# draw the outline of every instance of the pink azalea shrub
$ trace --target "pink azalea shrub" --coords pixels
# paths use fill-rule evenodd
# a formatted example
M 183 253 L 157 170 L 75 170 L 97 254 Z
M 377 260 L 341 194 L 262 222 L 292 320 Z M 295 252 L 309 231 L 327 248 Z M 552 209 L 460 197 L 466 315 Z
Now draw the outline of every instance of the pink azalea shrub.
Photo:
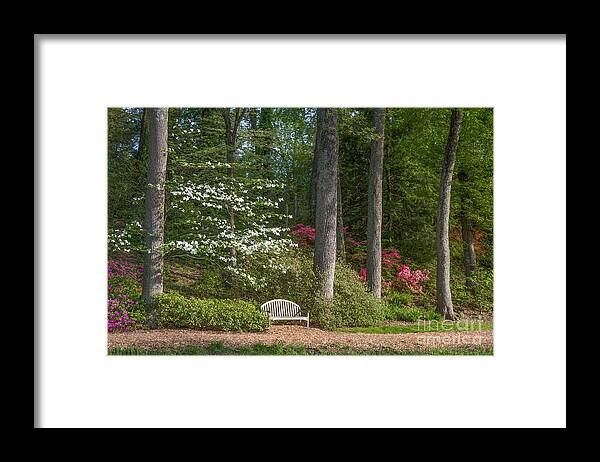
M 411 292 L 422 294 L 423 292 L 423 288 L 420 282 L 429 281 L 430 278 L 428 270 L 413 270 L 405 264 L 401 264 L 397 266 L 398 271 L 395 276 L 396 281 L 401 285 L 405 285 Z
M 108 332 L 123 331 L 128 331 L 133 323 L 134 322 L 129 315 L 126 304 L 122 304 L 122 300 L 108 298 Z
M 413 269 L 408 265 L 402 262 L 402 257 L 396 249 L 384 249 L 382 252 L 382 289 L 385 291 L 392 289 L 399 290 L 408 290 L 414 293 L 422 294 L 424 290 L 422 284 L 424 282 L 429 281 L 430 277 L 428 270 Z M 362 241 L 357 241 L 347 234 L 347 227 L 344 227 L 345 240 L 347 257 L 349 262 L 358 272 L 361 280 L 366 284 L 366 279 L 367 271 L 365 266 L 367 253 L 366 242 Z M 315 229 L 309 226 L 302 224 L 297 224 L 292 227 L 291 234 L 300 247 L 310 247 L 314 245 L 315 235 Z
M 349 244 L 354 247 L 365 246 L 367 245 L 366 241 L 357 241 L 352 238 L 352 237 L 345 235 L 345 243 Z
M 131 330 L 135 323 L 143 319 L 143 308 L 141 304 L 141 290 L 142 266 L 127 261 L 122 259 L 111 259 L 108 264 L 108 297 L 107 306 L 108 332 L 119 332 Z
M 368 270 L 364 267 L 361 267 L 359 271 L 359 276 L 362 282 L 365 283 L 366 283 L 367 271 Z
M 291 234 L 293 238 L 300 247 L 308 247 L 314 245 L 315 237 L 315 229 L 309 226 L 302 224 L 297 224 L 291 227 Z

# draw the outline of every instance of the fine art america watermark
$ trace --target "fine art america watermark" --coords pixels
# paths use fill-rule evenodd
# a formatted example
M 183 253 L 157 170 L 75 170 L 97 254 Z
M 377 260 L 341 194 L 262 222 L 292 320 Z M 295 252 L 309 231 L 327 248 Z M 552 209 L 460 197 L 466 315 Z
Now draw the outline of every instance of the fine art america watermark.
M 419 321 L 417 327 L 419 332 L 431 332 L 434 330 L 439 333 L 448 331 L 457 333 L 454 335 L 430 335 L 425 338 L 425 342 L 427 346 L 436 347 L 464 346 L 467 345 L 480 346 L 484 345 L 484 335 L 481 333 L 485 330 L 483 320 L 480 318 L 476 320 L 471 319 L 469 320 L 447 321 Z M 432 329 L 434 323 L 436 328 Z

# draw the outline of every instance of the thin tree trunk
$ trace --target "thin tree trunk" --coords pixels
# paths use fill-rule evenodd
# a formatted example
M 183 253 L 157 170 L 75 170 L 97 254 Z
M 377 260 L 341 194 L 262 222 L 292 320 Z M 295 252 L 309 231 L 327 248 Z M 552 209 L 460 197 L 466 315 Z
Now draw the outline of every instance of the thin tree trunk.
M 316 187 L 315 227 L 316 231 L 315 242 L 314 267 L 319 279 L 319 284 L 318 288 L 319 294 L 325 301 L 329 302 L 333 300 L 335 267 L 336 259 L 337 186 L 336 185 L 339 142 L 337 127 L 337 115 L 335 109 L 327 108 L 318 108 L 320 127 L 316 130 L 320 135 L 317 170 L 318 181 Z
M 140 127 L 139 140 L 137 154 L 139 159 L 140 158 L 142 157 L 143 151 L 145 127 L 146 123 L 146 115 L 147 109 L 143 107 L 141 116 Z
M 311 174 L 310 203 L 310 225 L 315 226 L 316 216 L 317 188 L 319 169 L 318 171 L 319 157 L 321 152 L 320 145 L 321 140 L 322 114 L 320 109 L 318 108 L 316 118 L 316 131 L 314 151 Z
M 294 206 L 293 219 L 294 223 L 297 223 L 298 217 L 298 196 L 296 188 L 294 191 Z
M 165 183 L 167 159 L 168 121 L 168 108 L 154 108 L 149 110 L 150 124 L 149 157 L 148 176 L 145 203 L 145 212 L 144 223 L 146 254 L 145 253 L 142 293 L 142 298 L 149 312 L 148 327 L 155 327 L 156 323 L 155 314 L 155 296 L 163 292 L 163 258 L 164 220 Z
M 235 161 L 235 142 L 237 127 L 235 124 L 235 121 L 231 121 L 229 109 L 223 109 L 223 117 L 225 125 L 225 132 L 226 154 L 226 160 L 229 165 L 227 169 L 228 176 L 233 177 L 233 164 Z
M 392 199 L 391 184 L 390 177 L 389 168 L 384 168 L 384 174 L 387 192 L 387 197 L 388 197 L 387 201 L 388 207 L 387 205 L 388 213 L 388 228 L 390 242 L 393 238 L 392 231 L 393 231 L 393 227 L 392 204 Z
M 474 288 L 473 274 L 476 268 L 476 255 L 474 247 L 472 221 L 465 215 L 461 215 L 461 223 L 463 243 L 464 270 L 465 272 L 466 284 L 469 290 L 473 291 L 475 287 Z
M 145 141 L 147 136 L 146 134 L 147 116 L 148 109 L 143 107 L 141 117 L 140 126 L 138 147 L 137 152 L 137 156 L 139 168 L 138 173 L 138 184 L 145 189 L 144 182 L 147 176 L 147 162 L 145 161 L 144 152 Z
M 241 119 L 245 113 L 244 109 L 236 108 L 234 118 L 235 119 L 231 120 L 231 110 L 228 108 L 222 110 L 225 127 L 225 137 L 227 162 L 229 165 L 227 172 L 229 177 L 233 179 L 234 175 L 235 151 L 236 147 L 237 133 Z M 235 233 L 235 213 L 232 206 L 227 206 L 229 217 L 229 223 L 232 233 Z M 237 254 L 236 250 L 233 246 L 230 250 L 230 254 L 232 261 L 232 265 L 235 269 L 237 265 Z M 232 277 L 231 283 L 235 291 L 237 291 L 237 281 L 234 275 Z
M 464 170 L 459 173 L 459 179 L 463 184 L 462 193 L 460 197 L 460 217 L 463 246 L 463 262 L 466 285 L 469 290 L 473 293 L 475 288 L 473 278 L 472 280 L 473 274 L 476 268 L 476 255 L 474 246 L 472 221 L 469 215 L 469 211 L 467 209 L 465 189 L 470 179 L 468 174 Z
M 345 245 L 344 232 L 342 200 L 339 168 L 338 164 L 337 181 L 336 179 L 337 187 L 337 234 L 336 242 L 337 248 L 337 257 L 340 262 L 346 263 Z
M 253 139 L 253 145 L 254 155 L 258 157 L 258 151 L 259 151 L 256 140 L 258 137 L 256 133 L 257 127 L 258 129 L 257 122 L 257 112 L 258 112 L 257 108 L 251 108 L 249 111 L 250 127 L 252 131 Z
M 273 171 L 272 164 L 274 135 L 273 132 L 273 121 L 274 115 L 273 108 L 267 108 L 261 108 L 258 126 L 260 130 L 260 147 L 257 151 L 257 156 L 260 160 L 262 173 L 261 171 L 262 178 L 267 179 L 273 178 Z
M 436 283 L 437 311 L 444 315 L 444 319 L 455 319 L 450 286 L 450 259 L 449 236 L 449 226 L 451 191 L 453 172 L 463 113 L 461 109 L 452 109 L 450 128 L 446 146 L 440 183 L 437 219 L 437 274 Z
M 235 162 L 235 149 L 238 129 L 242 118 L 246 113 L 246 109 L 236 108 L 234 113 L 234 120 L 231 119 L 231 112 L 229 108 L 224 108 L 222 111 L 225 127 L 225 134 L 226 148 L 227 162 L 230 166 L 227 171 L 229 176 L 233 178 L 234 172 L 233 165 Z
M 285 227 L 288 228 L 289 226 L 289 205 L 287 200 L 286 199 L 285 206 Z
M 234 170 L 233 165 L 235 161 L 235 133 L 236 129 L 232 127 L 229 117 L 229 114 L 227 114 L 225 121 L 226 129 L 226 144 L 227 162 L 229 165 L 227 172 L 229 177 L 233 178 L 234 174 Z M 227 206 L 229 217 L 229 223 L 231 231 L 235 233 L 235 214 L 233 209 L 231 206 Z M 232 266 L 236 268 L 237 258 L 236 249 L 232 247 L 230 250 L 230 255 L 232 259 Z
M 382 186 L 384 143 L 385 109 L 379 108 L 373 109 L 373 121 L 376 137 L 372 145 L 369 174 L 367 236 L 367 287 L 377 298 L 381 298 L 381 257 L 382 253 L 381 246 L 382 204 Z

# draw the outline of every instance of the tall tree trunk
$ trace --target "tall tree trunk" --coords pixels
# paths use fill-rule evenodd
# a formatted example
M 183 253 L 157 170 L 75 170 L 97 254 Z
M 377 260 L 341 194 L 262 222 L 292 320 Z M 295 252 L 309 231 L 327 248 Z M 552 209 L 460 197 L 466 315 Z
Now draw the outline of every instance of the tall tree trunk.
M 345 245 L 344 232 L 342 200 L 341 189 L 339 166 L 338 164 L 337 180 L 336 178 L 337 188 L 337 225 L 336 223 L 337 231 L 336 243 L 337 247 L 337 257 L 340 262 L 346 263 Z
M 233 165 L 235 162 L 235 147 L 237 132 L 239 121 L 239 112 L 236 111 L 233 121 L 231 118 L 230 108 L 222 109 L 222 111 L 225 127 L 226 158 L 229 167 L 227 169 L 228 176 L 233 177 L 234 173 Z
M 321 140 L 322 114 L 319 108 L 316 115 L 316 130 L 314 152 L 312 164 L 311 176 L 310 199 L 310 225 L 314 227 L 316 224 L 316 212 L 317 192 L 319 156 L 321 152 L 320 145 Z
M 318 294 L 328 302 L 333 301 L 334 281 L 336 257 L 337 187 L 336 183 L 339 142 L 337 127 L 337 115 L 335 109 L 329 108 L 318 108 L 319 115 L 318 119 L 321 127 L 316 130 L 320 137 L 318 154 L 317 175 L 318 179 L 316 187 L 315 227 L 316 231 L 315 242 L 314 266 L 319 278 Z
M 285 228 L 288 228 L 289 226 L 289 205 L 287 200 L 286 199 L 285 206 Z
M 145 189 L 144 181 L 147 176 L 147 163 L 144 154 L 144 149 L 147 136 L 146 133 L 147 120 L 148 116 L 147 115 L 148 109 L 143 107 L 140 123 L 139 139 L 137 152 L 138 166 L 139 164 L 138 175 L 138 183 L 142 189 Z
M 257 122 L 257 118 L 258 108 L 250 108 L 249 111 L 250 127 L 252 131 L 253 139 L 253 145 L 254 155 L 258 157 L 259 150 L 257 140 L 258 137 L 256 131 L 258 128 Z
M 226 133 L 225 142 L 226 140 L 226 158 L 229 165 L 227 172 L 229 177 L 233 178 L 234 174 L 234 170 L 233 165 L 235 161 L 235 156 L 236 128 L 232 127 L 231 124 L 228 113 L 225 119 Z M 227 207 L 229 215 L 229 223 L 231 232 L 235 232 L 235 214 L 233 208 L 228 205 Z M 236 268 L 237 258 L 236 249 L 232 247 L 230 250 L 230 255 L 232 259 L 232 266 Z
M 444 315 L 444 319 L 455 319 L 450 287 L 450 259 L 449 236 L 449 226 L 451 191 L 453 172 L 463 113 L 461 109 L 452 109 L 450 127 L 441 175 L 439 194 L 439 201 L 437 217 L 437 274 L 436 283 L 437 311 Z
M 372 145 L 369 173 L 367 234 L 367 287 L 377 298 L 381 298 L 381 257 L 382 253 L 381 246 L 382 204 L 382 186 L 384 143 L 385 109 L 379 108 L 373 109 L 373 121 L 376 137 Z
M 140 159 L 143 153 L 144 140 L 145 136 L 144 137 L 146 122 L 146 115 L 147 109 L 143 107 L 141 116 L 140 127 L 139 138 L 137 154 Z
M 297 223 L 298 217 L 298 196 L 296 188 L 294 191 L 294 206 L 293 219 L 294 223 Z
M 472 292 L 474 291 L 475 287 L 473 279 L 473 274 L 476 268 L 476 255 L 474 247 L 472 220 L 465 214 L 461 214 L 461 222 L 463 245 L 464 269 L 467 287 Z
M 463 262 L 466 285 L 469 290 L 473 293 L 475 288 L 473 278 L 472 280 L 473 274 L 476 268 L 476 255 L 474 246 L 472 221 L 467 207 L 466 188 L 470 180 L 468 173 L 463 169 L 459 174 L 459 179 L 463 184 L 462 193 L 460 197 L 460 217 L 463 246 Z
M 274 138 L 273 127 L 274 113 L 273 108 L 260 108 L 260 115 L 258 125 L 259 130 L 260 128 L 260 139 L 261 147 L 257 150 L 261 165 L 261 174 L 264 179 L 273 179 L 273 148 Z
M 156 323 L 155 314 L 155 296 L 163 292 L 163 258 L 164 220 L 165 183 L 167 159 L 168 121 L 168 108 L 154 108 L 149 110 L 150 128 L 148 177 L 145 201 L 145 212 L 144 223 L 146 254 L 145 253 L 142 293 L 142 298 L 149 310 L 148 327 L 155 327 Z
M 388 217 L 388 233 L 390 241 L 393 239 L 392 233 L 393 229 L 392 202 L 392 198 L 391 185 L 390 177 L 389 168 L 384 168 L 384 174 L 386 186 L 387 194 L 387 201 L 388 207 L 387 205 Z
M 225 137 L 227 162 L 229 165 L 227 172 L 229 177 L 234 178 L 235 151 L 236 147 L 237 133 L 241 120 L 245 113 L 245 110 L 240 108 L 235 109 L 233 121 L 231 118 L 232 113 L 228 107 L 222 110 L 225 127 Z M 235 233 L 235 213 L 232 206 L 227 206 L 229 217 L 229 223 L 232 233 Z M 237 267 L 237 254 L 236 249 L 232 247 L 230 250 L 230 255 L 232 259 L 232 266 Z M 237 292 L 237 282 L 235 276 L 232 276 L 231 284 Z

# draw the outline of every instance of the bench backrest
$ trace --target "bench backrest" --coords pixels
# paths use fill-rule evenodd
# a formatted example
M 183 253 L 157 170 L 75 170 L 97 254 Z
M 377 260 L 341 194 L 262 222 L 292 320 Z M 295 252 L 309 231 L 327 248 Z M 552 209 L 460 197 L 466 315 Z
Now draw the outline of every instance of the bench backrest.
M 260 308 L 272 316 L 279 317 L 292 317 L 298 315 L 300 312 L 300 306 L 293 302 L 287 300 L 281 299 L 277 299 L 266 302 Z

